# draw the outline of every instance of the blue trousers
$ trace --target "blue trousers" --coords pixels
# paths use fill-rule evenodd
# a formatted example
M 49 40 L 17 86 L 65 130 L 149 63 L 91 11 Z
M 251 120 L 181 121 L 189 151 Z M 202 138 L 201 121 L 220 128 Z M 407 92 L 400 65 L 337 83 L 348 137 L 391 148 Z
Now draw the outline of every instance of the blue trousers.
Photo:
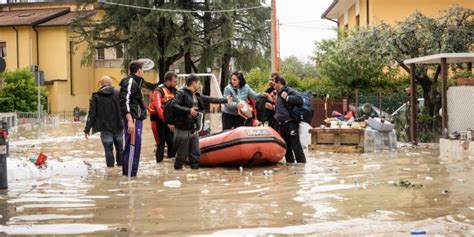
M 139 163 L 141 150 L 141 146 L 142 138 L 141 140 L 142 132 L 142 128 L 143 120 L 135 120 L 135 149 L 133 154 L 130 154 L 131 142 L 131 137 L 127 130 L 128 130 L 128 123 L 125 118 L 123 121 L 125 143 L 123 155 L 123 159 L 122 172 L 124 176 L 128 176 L 128 172 L 131 171 L 131 177 L 135 177 L 137 174 Z
M 100 133 L 100 136 L 105 152 L 106 163 L 108 167 L 114 167 L 114 162 L 115 164 L 113 150 L 115 145 L 115 147 L 116 154 L 115 158 L 117 166 L 121 166 L 123 158 L 122 159 L 123 147 L 123 133 L 122 131 L 116 132 L 112 132 L 104 131 Z

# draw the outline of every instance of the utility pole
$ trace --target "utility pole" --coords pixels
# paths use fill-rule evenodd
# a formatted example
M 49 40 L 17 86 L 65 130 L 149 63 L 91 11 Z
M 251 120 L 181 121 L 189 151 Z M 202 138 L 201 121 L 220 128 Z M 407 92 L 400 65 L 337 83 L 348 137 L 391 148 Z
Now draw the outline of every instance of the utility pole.
M 280 70 L 279 55 L 279 32 L 277 27 L 278 25 L 277 15 L 276 6 L 276 0 L 272 0 L 271 6 L 272 10 L 272 17 L 271 21 L 272 27 L 271 25 L 272 44 L 272 48 L 271 52 L 272 62 L 271 66 L 272 72 L 279 72 Z

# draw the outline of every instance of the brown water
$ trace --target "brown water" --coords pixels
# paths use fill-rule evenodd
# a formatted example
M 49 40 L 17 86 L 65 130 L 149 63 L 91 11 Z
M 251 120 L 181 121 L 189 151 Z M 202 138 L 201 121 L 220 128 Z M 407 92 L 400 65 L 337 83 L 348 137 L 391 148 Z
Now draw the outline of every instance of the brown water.
M 52 159 L 67 157 L 79 157 L 92 165 L 87 177 L 59 177 L 42 180 L 31 180 L 27 182 L 11 181 L 9 190 L 0 195 L 0 232 L 11 234 L 71 234 L 88 233 L 110 235 L 157 235 L 165 234 L 188 235 L 194 234 L 237 235 L 291 234 L 340 235 L 362 235 L 371 234 L 394 235 L 409 235 L 412 229 L 424 229 L 430 235 L 474 235 L 474 177 L 472 157 L 444 158 L 440 160 L 437 150 L 430 149 L 404 150 L 360 155 L 317 153 L 308 154 L 308 164 L 281 164 L 265 167 L 239 169 L 221 168 L 202 168 L 195 172 L 187 168 L 176 172 L 172 167 L 172 159 L 156 165 L 153 155 L 153 140 L 149 127 L 149 121 L 145 121 L 143 149 L 138 178 L 129 181 L 126 177 L 122 177 L 120 168 L 106 169 L 100 140 L 96 136 L 89 140 L 82 139 L 83 124 L 62 124 L 56 127 L 33 128 L 29 131 L 21 130 L 12 136 L 12 157 L 26 157 L 31 151 L 30 144 L 36 144 Z M 420 189 L 395 187 L 393 183 L 403 179 L 423 185 Z M 182 183 L 179 188 L 164 187 L 164 181 L 178 180 Z

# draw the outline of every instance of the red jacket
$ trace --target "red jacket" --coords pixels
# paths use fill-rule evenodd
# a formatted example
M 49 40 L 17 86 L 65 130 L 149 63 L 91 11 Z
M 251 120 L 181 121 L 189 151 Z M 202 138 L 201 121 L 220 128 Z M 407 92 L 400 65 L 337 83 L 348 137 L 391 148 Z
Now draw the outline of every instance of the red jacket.
M 167 87 L 163 84 L 162 84 L 156 88 L 153 92 L 151 96 L 150 102 L 148 108 L 148 112 L 152 115 L 156 116 L 162 121 L 164 121 L 164 107 L 165 103 L 174 98 L 174 92 L 177 91 L 173 88 L 169 88 Z

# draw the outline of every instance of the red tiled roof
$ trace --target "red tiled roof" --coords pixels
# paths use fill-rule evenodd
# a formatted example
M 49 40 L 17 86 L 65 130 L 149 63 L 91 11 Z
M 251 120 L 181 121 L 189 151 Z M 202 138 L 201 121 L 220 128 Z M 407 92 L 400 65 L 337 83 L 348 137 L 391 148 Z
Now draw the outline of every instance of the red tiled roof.
M 37 26 L 66 26 L 72 23 L 74 20 L 79 19 L 87 18 L 94 15 L 96 11 L 89 11 L 87 12 L 70 12 L 64 15 L 55 18 L 40 24 Z
M 54 18 L 61 16 L 70 12 L 70 8 L 49 8 L 47 9 L 38 9 L 20 10 L 4 11 L 0 11 L 0 27 L 5 26 L 30 26 L 40 24 L 44 22 L 48 21 Z

